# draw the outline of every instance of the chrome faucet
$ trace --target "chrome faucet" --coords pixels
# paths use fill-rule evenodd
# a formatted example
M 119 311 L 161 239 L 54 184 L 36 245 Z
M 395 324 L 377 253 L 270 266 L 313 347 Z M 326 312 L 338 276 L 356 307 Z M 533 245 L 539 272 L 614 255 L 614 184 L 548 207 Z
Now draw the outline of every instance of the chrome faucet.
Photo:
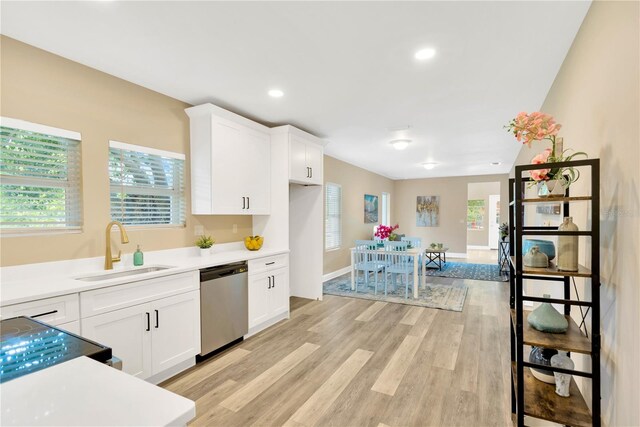
M 113 263 L 121 261 L 121 251 L 119 250 L 117 258 L 112 256 L 111 247 L 111 230 L 114 225 L 118 226 L 120 229 L 121 243 L 126 245 L 129 241 L 128 236 L 126 232 L 123 224 L 117 221 L 112 221 L 107 225 L 106 230 L 106 242 L 105 265 L 105 270 L 113 269 Z

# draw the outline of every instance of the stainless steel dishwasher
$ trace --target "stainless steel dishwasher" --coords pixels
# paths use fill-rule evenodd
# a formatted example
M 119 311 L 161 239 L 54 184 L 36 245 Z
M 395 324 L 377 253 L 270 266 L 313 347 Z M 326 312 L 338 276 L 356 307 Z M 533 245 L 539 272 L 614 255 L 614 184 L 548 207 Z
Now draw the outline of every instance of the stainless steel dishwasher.
M 248 331 L 248 270 L 246 262 L 224 265 L 200 270 L 201 340 L 201 357 L 243 337 Z

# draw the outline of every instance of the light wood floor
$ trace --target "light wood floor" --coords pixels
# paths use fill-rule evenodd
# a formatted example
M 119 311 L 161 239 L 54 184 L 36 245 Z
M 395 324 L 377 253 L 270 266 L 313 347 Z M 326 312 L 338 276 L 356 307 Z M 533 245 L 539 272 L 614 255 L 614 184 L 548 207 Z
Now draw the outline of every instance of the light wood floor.
M 325 295 L 323 302 L 291 298 L 291 320 L 284 321 L 176 377 L 161 385 L 197 402 L 197 417 L 191 425 L 204 426 L 392 426 L 511 426 L 510 408 L 508 312 L 507 307 L 508 283 L 466 280 L 469 291 L 462 313 Z M 453 279 L 429 278 L 435 282 L 442 283 Z

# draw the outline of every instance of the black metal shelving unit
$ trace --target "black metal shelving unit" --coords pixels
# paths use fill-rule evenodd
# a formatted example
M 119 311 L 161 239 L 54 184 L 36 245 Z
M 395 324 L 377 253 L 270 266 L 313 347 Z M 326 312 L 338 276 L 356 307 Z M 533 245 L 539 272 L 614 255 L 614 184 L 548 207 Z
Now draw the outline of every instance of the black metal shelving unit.
M 599 189 L 600 167 L 599 158 L 546 164 L 545 168 L 591 168 L 591 196 L 570 196 L 568 188 L 564 195 L 541 198 L 525 198 L 525 185 L 531 182 L 522 176 L 529 171 L 539 169 L 541 165 L 524 165 L 515 167 L 515 179 L 510 179 L 509 185 L 510 271 L 510 315 L 512 376 L 512 412 L 518 427 L 524 426 L 524 417 L 528 416 L 571 426 L 601 426 L 600 369 L 600 261 L 599 254 L 600 240 L 599 236 L 600 212 Z M 546 370 L 590 378 L 592 382 L 591 412 L 573 378 L 570 390 L 571 397 L 561 397 L 555 394 L 555 386 L 541 382 L 531 375 L 530 368 L 540 366 L 524 360 L 524 345 L 543 347 L 591 355 L 591 371 L 568 370 L 544 366 Z M 580 266 L 577 272 L 558 271 L 553 264 L 546 268 L 531 268 L 523 266 L 522 244 L 523 236 L 554 236 L 567 235 L 588 236 L 591 240 L 591 268 Z M 569 216 L 572 202 L 590 202 L 591 212 L 591 231 L 558 231 L 557 227 L 541 226 L 525 226 L 525 205 L 532 203 L 563 203 L 563 216 Z M 525 301 L 545 302 L 562 304 L 570 326 L 566 334 L 550 334 L 537 331 L 528 325 L 523 305 Z M 523 294 L 523 283 L 528 280 L 562 282 L 564 293 L 563 299 L 528 296 Z M 572 300 L 571 285 L 576 276 L 590 281 L 591 301 Z M 570 316 L 573 307 L 579 307 L 583 322 L 579 326 Z M 584 319 L 591 311 L 591 334 L 588 333 Z M 584 323 L 585 331 L 581 330 Z

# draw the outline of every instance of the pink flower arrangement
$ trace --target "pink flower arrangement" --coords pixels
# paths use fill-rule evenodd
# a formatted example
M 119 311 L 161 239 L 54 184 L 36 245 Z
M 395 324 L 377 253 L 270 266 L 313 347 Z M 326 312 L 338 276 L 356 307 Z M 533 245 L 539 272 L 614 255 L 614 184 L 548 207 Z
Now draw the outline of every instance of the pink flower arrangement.
M 379 238 L 382 239 L 387 239 L 391 235 L 393 231 L 399 228 L 399 224 L 397 224 L 393 226 L 379 225 L 374 235 Z
M 551 170 L 549 169 L 540 169 L 538 170 L 533 170 L 529 171 L 531 178 L 535 181 L 542 181 L 549 180 L 550 178 L 549 174 Z M 537 155 L 532 159 L 531 164 L 543 164 L 547 163 L 552 151 L 551 149 L 545 149 L 543 152 Z
M 531 147 L 531 142 L 538 140 L 548 139 L 555 143 L 555 138 L 562 126 L 556 123 L 552 116 L 541 112 L 535 112 L 528 114 L 525 112 L 520 112 L 506 127 L 509 131 L 513 133 L 518 141 Z

